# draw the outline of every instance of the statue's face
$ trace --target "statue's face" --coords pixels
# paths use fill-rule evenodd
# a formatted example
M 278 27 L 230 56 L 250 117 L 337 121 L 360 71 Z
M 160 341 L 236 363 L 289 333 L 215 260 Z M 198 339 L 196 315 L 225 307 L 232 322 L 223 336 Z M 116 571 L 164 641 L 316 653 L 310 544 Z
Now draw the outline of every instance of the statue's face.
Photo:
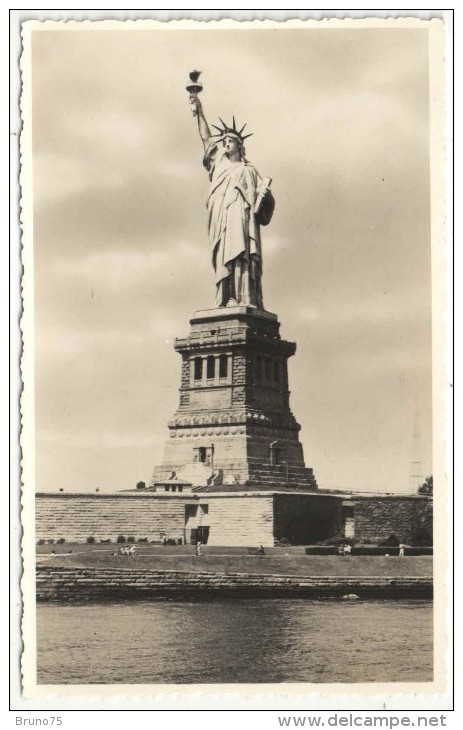
M 223 145 L 228 156 L 232 160 L 239 160 L 241 157 L 241 153 L 239 144 L 238 140 L 234 137 L 230 136 L 223 137 Z

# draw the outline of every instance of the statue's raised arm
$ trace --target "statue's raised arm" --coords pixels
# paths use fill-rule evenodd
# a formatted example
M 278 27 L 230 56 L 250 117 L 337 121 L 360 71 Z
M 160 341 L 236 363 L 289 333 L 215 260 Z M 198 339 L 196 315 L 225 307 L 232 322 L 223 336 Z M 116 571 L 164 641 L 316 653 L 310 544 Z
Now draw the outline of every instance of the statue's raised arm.
M 212 139 L 212 136 L 207 122 L 205 118 L 201 103 L 197 95 L 198 94 L 190 94 L 189 100 L 193 114 L 197 119 L 198 130 L 205 149 L 206 151 Z
M 274 207 L 274 200 L 270 188 L 271 179 L 267 178 L 263 181 L 256 169 L 246 160 L 244 142 L 252 134 L 243 134 L 246 124 L 239 130 L 233 117 L 233 126 L 227 126 L 220 118 L 221 126 L 212 125 L 218 132 L 212 135 L 197 94 L 203 89 L 198 82 L 199 72 L 192 72 L 190 76 L 191 82 L 186 88 L 190 95 L 189 99 L 193 114 L 197 119 L 199 134 L 204 146 L 204 165 L 208 171 L 211 184 L 207 202 L 209 235 L 217 290 L 216 295 L 216 307 L 244 305 L 264 309 L 261 284 L 262 268 L 262 256 L 260 226 L 270 223 Z

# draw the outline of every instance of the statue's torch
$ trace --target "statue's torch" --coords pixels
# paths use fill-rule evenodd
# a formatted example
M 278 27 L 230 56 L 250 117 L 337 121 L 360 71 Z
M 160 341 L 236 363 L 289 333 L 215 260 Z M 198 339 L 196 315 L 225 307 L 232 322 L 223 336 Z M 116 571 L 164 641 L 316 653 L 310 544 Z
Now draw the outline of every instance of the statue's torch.
M 190 95 L 190 101 L 192 104 L 193 111 L 193 115 L 196 116 L 198 112 L 194 103 L 198 94 L 203 90 L 203 85 L 197 82 L 201 73 L 200 71 L 193 71 L 189 73 L 189 78 L 190 80 L 186 87 L 186 89 Z

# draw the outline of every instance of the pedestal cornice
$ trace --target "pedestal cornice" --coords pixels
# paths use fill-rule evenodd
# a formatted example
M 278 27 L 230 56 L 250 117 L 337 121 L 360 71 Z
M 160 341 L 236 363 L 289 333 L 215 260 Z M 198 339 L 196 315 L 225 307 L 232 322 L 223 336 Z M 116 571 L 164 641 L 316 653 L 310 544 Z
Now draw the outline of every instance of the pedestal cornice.
M 191 325 L 199 323 L 219 320 L 224 321 L 240 318 L 247 318 L 251 317 L 257 319 L 278 322 L 277 314 L 251 306 L 236 305 L 238 306 L 215 308 L 195 311 L 193 318 L 189 321 Z

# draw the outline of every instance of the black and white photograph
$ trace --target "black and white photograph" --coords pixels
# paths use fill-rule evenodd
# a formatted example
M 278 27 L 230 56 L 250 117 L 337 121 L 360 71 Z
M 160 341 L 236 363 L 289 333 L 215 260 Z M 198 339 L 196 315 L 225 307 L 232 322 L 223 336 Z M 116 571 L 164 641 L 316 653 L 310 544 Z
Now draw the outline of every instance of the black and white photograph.
M 444 616 L 448 485 L 444 477 L 443 362 L 443 293 L 444 25 L 441 21 L 367 19 L 275 22 L 31 21 L 23 24 L 21 174 L 23 249 L 22 457 L 24 554 L 24 695 L 63 695 L 77 687 L 87 697 L 100 690 L 160 692 L 190 687 L 297 687 L 301 691 L 436 693 L 444 688 L 446 640 Z

